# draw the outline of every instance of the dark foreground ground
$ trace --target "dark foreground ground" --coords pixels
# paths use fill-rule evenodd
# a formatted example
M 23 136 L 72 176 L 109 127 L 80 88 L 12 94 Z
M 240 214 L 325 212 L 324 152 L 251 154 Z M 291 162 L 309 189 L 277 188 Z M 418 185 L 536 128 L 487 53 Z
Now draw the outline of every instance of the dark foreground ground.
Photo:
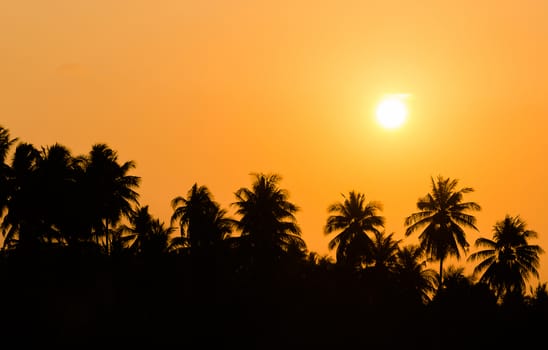
M 0 334 L 7 349 L 22 347 L 32 348 L 61 345 L 76 348 L 174 348 L 299 349 L 504 349 L 545 348 L 548 344 L 548 317 L 545 311 L 524 309 L 504 310 L 498 307 L 462 302 L 420 307 L 393 302 L 377 304 L 349 286 L 308 279 L 298 283 L 279 278 L 238 279 L 233 276 L 196 276 L 187 270 L 178 267 L 120 266 L 108 264 L 98 267 L 75 263 L 50 265 L 28 263 L 23 265 L 3 265 L 0 292 L 2 306 L 0 314 Z

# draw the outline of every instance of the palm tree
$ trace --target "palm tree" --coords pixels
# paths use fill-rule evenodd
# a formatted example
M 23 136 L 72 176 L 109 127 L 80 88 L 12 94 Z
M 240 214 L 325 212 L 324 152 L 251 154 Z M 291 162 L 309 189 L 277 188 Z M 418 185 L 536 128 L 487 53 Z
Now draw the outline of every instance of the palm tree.
M 372 239 L 367 235 L 368 231 L 376 235 L 384 225 L 385 219 L 377 213 L 383 209 L 381 203 L 374 201 L 366 202 L 365 195 L 354 191 L 350 191 L 348 197 L 343 194 L 344 201 L 335 203 L 328 207 L 328 212 L 332 214 L 328 218 L 324 230 L 324 234 L 330 234 L 334 232 L 341 231 L 328 243 L 328 247 L 331 251 L 336 248 L 336 259 L 338 263 L 349 264 L 355 266 L 360 266 L 367 262 L 373 245 Z
M 458 266 L 450 265 L 444 270 L 444 274 L 445 278 L 443 284 L 450 289 L 458 289 L 459 287 L 463 288 L 468 288 L 473 284 L 473 280 L 469 277 L 465 276 L 465 270 L 463 266 Z
M 6 159 L 9 152 L 14 143 L 17 142 L 17 138 L 13 139 L 11 138 L 9 130 L 5 128 L 0 125 L 0 219 L 3 215 L 9 198 L 10 188 L 9 186 L 11 173 L 11 167 L 6 163 Z
M 236 222 L 236 226 L 241 232 L 241 238 L 248 243 L 254 254 L 255 258 L 265 263 L 270 263 L 292 251 L 304 252 L 307 246 L 301 236 L 301 231 L 296 222 L 295 214 L 299 209 L 296 205 L 288 201 L 288 191 L 279 187 L 281 177 L 276 174 L 253 173 L 254 180 L 250 188 L 240 188 L 235 193 L 237 200 L 231 204 L 237 207 L 236 214 L 240 216 L 240 220 Z
M 384 232 L 375 232 L 373 237 L 369 256 L 371 261 L 370 265 L 377 270 L 385 272 L 392 271 L 396 265 L 399 248 L 400 240 L 394 240 L 393 237 L 394 233 L 387 234 Z
M 12 139 L 10 133 L 9 129 L 7 129 L 0 125 L 0 162 L 5 163 L 6 158 L 10 150 L 13 145 L 18 139 L 16 138 Z
M 209 189 L 205 186 L 199 186 L 196 182 L 187 193 L 187 197 L 178 196 L 172 200 L 171 205 L 174 211 L 171 217 L 171 224 L 178 223 L 180 228 L 181 237 L 184 237 L 189 243 L 191 248 L 195 251 L 201 250 L 206 251 L 222 240 L 226 238 L 232 231 L 234 220 L 227 217 L 227 211 L 220 208 L 220 205 L 214 201 Z
M 170 249 L 170 240 L 172 233 L 176 230 L 173 226 L 169 226 L 164 223 L 157 218 L 153 218 L 151 222 L 150 230 L 145 234 L 145 238 L 141 239 L 140 246 L 141 253 L 146 257 L 155 257 L 162 256 L 168 253 Z
M 465 267 L 451 265 L 444 269 L 444 273 L 443 288 L 439 288 L 434 299 L 435 304 L 443 309 L 450 308 L 451 312 L 454 316 L 466 314 L 473 310 L 479 313 L 481 309 L 485 309 L 495 304 L 495 300 L 493 295 L 484 283 L 474 283 L 473 276 L 465 276 Z
M 40 151 L 35 148 L 32 144 L 24 143 L 20 143 L 16 147 L 11 164 L 11 174 L 8 178 L 8 186 L 9 190 L 8 199 L 6 205 L 8 210 L 2 221 L 2 232 L 4 236 L 4 240 L 3 249 L 12 248 L 16 246 L 21 246 L 28 247 L 37 243 L 40 237 L 38 236 L 39 224 L 38 219 L 41 209 L 36 198 L 39 188 L 36 178 L 36 171 L 40 156 Z
M 439 260 L 439 286 L 442 286 L 443 274 L 443 261 L 450 256 L 455 256 L 460 259 L 462 250 L 465 254 L 469 246 L 466 237 L 464 228 L 470 228 L 477 230 L 475 217 L 466 211 L 478 211 L 482 209 L 476 202 L 463 202 L 463 194 L 474 192 L 472 188 L 468 187 L 457 189 L 458 180 L 438 176 L 437 180 L 431 179 L 432 191 L 425 196 L 419 199 L 417 203 L 418 212 L 412 214 L 405 219 L 406 230 L 405 235 L 407 236 L 424 227 L 419 236 L 421 248 L 434 260 Z
M 175 231 L 175 227 L 171 226 L 167 227 L 158 219 L 153 217 L 149 212 L 149 205 L 137 209 L 129 218 L 130 225 L 121 225 L 121 233 L 123 233 L 120 238 L 122 243 L 127 242 L 127 248 L 139 255 L 146 257 L 157 257 L 168 252 L 169 248 L 170 235 Z
M 81 209 L 77 204 L 77 200 L 82 200 L 78 197 L 77 188 L 77 164 L 70 152 L 64 145 L 57 144 L 48 147 L 42 148 L 36 171 L 38 185 L 37 187 L 36 200 L 41 209 L 39 213 L 43 227 L 43 231 L 41 233 L 48 242 L 56 241 L 58 243 L 62 243 L 75 241 L 78 233 L 78 224 L 71 219 L 77 216 L 77 211 Z
M 153 218 L 149 211 L 149 205 L 136 208 L 132 214 L 128 217 L 129 225 L 123 224 L 118 228 L 116 242 L 118 246 L 117 250 L 129 249 L 131 251 L 137 254 L 141 251 L 142 244 L 151 230 Z
M 474 270 L 474 274 L 481 274 L 480 281 L 488 284 L 495 292 L 500 299 L 509 293 L 523 294 L 528 280 L 531 276 L 539 278 L 538 268 L 540 264 L 539 255 L 544 252 L 540 246 L 529 244 L 529 240 L 537 237 L 537 232 L 527 229 L 526 224 L 519 216 L 506 215 L 504 219 L 497 222 L 493 227 L 493 239 L 478 238 L 474 245 L 479 248 L 486 248 L 469 255 L 468 261 L 480 261 Z
M 394 306 L 394 293 L 398 290 L 394 270 L 396 265 L 399 240 L 393 240 L 393 233 L 387 234 L 383 231 L 374 233 L 370 245 L 367 249 L 367 253 L 365 256 L 365 268 L 359 271 L 361 275 L 366 283 L 364 283 L 363 296 L 370 304 L 378 306 L 382 305 L 386 306 L 389 305 Z
M 139 185 L 140 181 L 140 177 L 128 175 L 129 171 L 135 168 L 135 164 L 132 160 L 119 164 L 117 153 L 105 144 L 94 144 L 89 154 L 81 159 L 84 164 L 85 171 L 83 184 L 88 192 L 86 196 L 88 200 L 87 207 L 94 228 L 97 241 L 100 235 L 105 237 L 105 249 L 107 254 L 109 254 L 109 230 L 120 221 L 122 217 L 129 217 L 134 211 L 133 206 L 138 204 L 139 195 L 135 190 Z
M 548 315 L 548 294 L 547 283 L 541 283 L 539 282 L 536 287 L 530 287 L 530 295 L 527 301 L 530 306 L 534 309 L 539 312 L 544 312 L 544 315 Z
M 401 294 L 407 298 L 415 298 L 423 304 L 429 303 L 437 288 L 438 274 L 434 269 L 427 268 L 427 262 L 423 257 L 424 253 L 418 245 L 410 245 L 399 249 L 397 256 L 396 272 L 399 284 L 402 292 Z

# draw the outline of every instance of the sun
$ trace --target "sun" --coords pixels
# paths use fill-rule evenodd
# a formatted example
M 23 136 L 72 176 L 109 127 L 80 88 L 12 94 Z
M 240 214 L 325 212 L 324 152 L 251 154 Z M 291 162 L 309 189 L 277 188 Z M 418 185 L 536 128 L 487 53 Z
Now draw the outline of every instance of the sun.
M 406 119 L 408 112 L 405 100 L 406 95 L 402 94 L 396 95 L 389 95 L 384 97 L 380 102 L 377 107 L 376 112 L 376 116 L 377 120 L 384 128 L 389 129 L 394 129 L 402 126 Z

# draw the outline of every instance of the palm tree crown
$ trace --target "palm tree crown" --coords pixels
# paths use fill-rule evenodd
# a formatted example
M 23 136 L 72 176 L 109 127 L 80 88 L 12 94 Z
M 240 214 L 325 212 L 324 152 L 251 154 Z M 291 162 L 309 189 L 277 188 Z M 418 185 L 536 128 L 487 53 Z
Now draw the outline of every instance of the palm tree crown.
M 327 245 L 330 250 L 336 249 L 336 258 L 338 263 L 348 263 L 355 266 L 360 266 L 365 263 L 369 257 L 373 243 L 371 238 L 367 235 L 368 231 L 376 235 L 384 225 L 384 217 L 377 214 L 382 208 L 381 203 L 373 201 L 366 202 L 365 195 L 354 191 L 350 191 L 348 197 L 343 194 L 344 201 L 335 203 L 328 207 L 328 211 L 331 215 L 328 218 L 324 230 L 325 234 L 330 234 L 334 232 L 340 231 Z
M 9 152 L 12 146 L 17 140 L 17 138 L 13 139 L 11 138 L 9 130 L 4 128 L 0 124 L 0 217 L 2 216 L 3 212 L 8 200 L 10 188 L 9 187 L 9 180 L 11 172 L 10 166 L 6 163 L 6 159 Z
M 26 246 L 36 244 L 39 240 L 37 233 L 39 225 L 38 220 L 40 216 L 41 208 L 36 199 L 36 194 L 40 191 L 36 178 L 37 169 L 40 158 L 40 151 L 31 144 L 25 143 L 19 143 L 16 148 L 12 159 L 7 186 L 9 190 L 6 204 L 7 212 L 4 216 L 1 225 L 4 238 L 4 248 L 19 246 Z
M 538 268 L 540 264 L 539 256 L 543 251 L 540 246 L 528 244 L 529 239 L 536 238 L 537 232 L 526 229 L 526 223 L 518 216 L 506 215 L 504 219 L 496 223 L 493 227 L 493 239 L 478 238 L 475 243 L 475 247 L 486 248 L 470 255 L 469 261 L 480 261 L 474 270 L 474 274 L 481 274 L 480 282 L 485 282 L 494 290 L 498 297 L 502 297 L 506 294 L 515 292 L 520 293 L 525 290 L 526 283 L 530 276 L 539 277 Z
M 419 199 L 417 203 L 418 212 L 412 214 L 405 219 L 406 231 L 404 235 L 408 236 L 420 229 L 424 228 L 419 237 L 421 248 L 435 260 L 440 260 L 439 281 L 441 287 L 443 268 L 443 260 L 449 256 L 455 256 L 460 259 L 462 250 L 465 254 L 469 246 L 466 237 L 464 228 L 468 227 L 477 230 L 475 217 L 466 211 L 478 211 L 482 209 L 476 202 L 463 202 L 463 194 L 474 192 L 472 188 L 468 187 L 457 189 L 458 180 L 438 176 L 437 180 L 431 179 L 432 190 L 426 196 Z
M 141 178 L 137 176 L 129 175 L 129 171 L 135 168 L 135 164 L 132 160 L 119 164 L 117 153 L 105 144 L 95 144 L 87 157 L 81 158 L 85 170 L 84 181 L 84 185 L 88 193 L 88 206 L 89 214 L 92 219 L 96 236 L 104 235 L 106 252 L 109 253 L 109 234 L 110 226 L 118 223 L 122 217 L 128 217 L 132 215 L 134 211 L 133 205 L 139 205 L 139 195 L 136 189 L 139 186 Z
M 125 235 L 121 235 L 120 239 L 123 245 L 127 246 L 132 252 L 145 256 L 157 257 L 168 252 L 169 248 L 170 236 L 175 229 L 174 227 L 166 225 L 158 219 L 153 217 L 149 212 L 149 205 L 137 208 L 129 218 L 130 225 L 122 225 L 120 228 L 120 233 L 125 233 Z
M 372 241 L 370 255 L 371 265 L 376 269 L 385 272 L 392 271 L 396 265 L 400 242 L 402 241 L 393 239 L 394 233 L 387 234 L 384 232 L 375 232 Z
M 410 245 L 399 249 L 397 256 L 397 265 L 396 270 L 402 293 L 407 298 L 415 298 L 425 305 L 431 301 L 431 296 L 433 296 L 437 286 L 438 277 L 438 273 L 434 270 L 427 268 L 427 262 L 423 258 L 423 252 L 418 245 Z
M 299 251 L 303 251 L 307 248 L 301 236 L 301 230 L 297 224 L 295 214 L 299 208 L 294 204 L 288 201 L 289 193 L 278 186 L 282 178 L 276 174 L 253 173 L 254 179 L 251 188 L 240 188 L 235 193 L 237 201 L 231 204 L 237 207 L 236 212 L 241 218 L 236 224 L 241 233 L 241 237 L 247 240 L 259 256 L 264 254 L 263 259 L 275 258 L 295 248 Z
M 4 217 L 4 212 L 8 205 L 13 189 L 12 187 L 13 183 L 12 169 L 6 161 L 7 156 L 10 150 L 13 145 L 17 140 L 17 138 L 13 139 L 11 138 L 9 130 L 5 128 L 0 125 L 0 218 Z
M 196 182 L 188 192 L 186 198 L 181 196 L 176 197 L 172 200 L 171 204 L 174 211 L 171 217 L 172 224 L 178 223 L 180 228 L 180 236 L 179 243 L 183 240 L 187 241 L 193 250 L 210 247 L 227 237 L 232 231 L 234 220 L 228 217 L 226 210 L 222 209 L 218 203 L 214 201 L 209 189 L 205 186 L 199 186 Z

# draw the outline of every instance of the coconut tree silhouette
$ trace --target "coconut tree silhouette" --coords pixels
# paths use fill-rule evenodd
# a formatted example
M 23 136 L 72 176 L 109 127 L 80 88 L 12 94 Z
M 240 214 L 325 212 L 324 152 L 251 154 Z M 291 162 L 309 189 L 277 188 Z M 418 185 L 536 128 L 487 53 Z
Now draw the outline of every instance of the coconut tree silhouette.
M 413 302 L 418 301 L 425 305 L 429 303 L 437 288 L 438 274 L 434 269 L 427 268 L 427 261 L 423 258 L 424 253 L 418 245 L 411 245 L 400 248 L 397 254 L 397 263 L 395 270 L 401 291 L 401 295 Z
M 42 227 L 39 233 L 48 243 L 64 244 L 68 241 L 72 242 L 76 240 L 77 235 L 75 223 L 70 219 L 75 216 L 78 209 L 77 201 L 82 199 L 77 197 L 77 163 L 68 148 L 59 144 L 54 144 L 51 146 L 42 148 L 38 159 L 36 171 L 37 191 L 35 199 L 38 206 L 42 208 L 39 213 Z
M 401 240 L 393 240 L 394 233 L 387 234 L 383 231 L 381 232 L 375 232 L 372 241 L 370 252 L 370 261 L 369 266 L 379 271 L 386 272 L 392 272 L 397 262 L 397 257 Z
M 234 192 L 237 200 L 231 204 L 236 207 L 236 213 L 241 218 L 236 222 L 236 226 L 241 232 L 241 238 L 250 249 L 252 260 L 262 266 L 270 265 L 291 251 L 305 252 L 307 246 L 301 236 L 301 231 L 296 221 L 295 213 L 300 209 L 288 200 L 289 192 L 279 187 L 281 177 L 277 174 L 251 173 L 254 179 L 250 188 L 243 187 Z
M 463 202 L 463 195 L 475 191 L 468 186 L 457 190 L 458 180 L 438 176 L 437 179 L 431 178 L 431 192 L 418 200 L 417 205 L 418 212 L 412 214 L 405 219 L 406 231 L 404 235 L 408 236 L 424 227 L 419 236 L 421 248 L 434 260 L 439 260 L 439 286 L 442 287 L 443 275 L 443 261 L 450 256 L 456 256 L 459 260 L 461 255 L 467 251 L 469 244 L 466 239 L 464 228 L 471 228 L 477 231 L 476 218 L 466 211 L 478 211 L 482 209 L 476 202 Z
M 133 206 L 138 204 L 139 195 L 136 190 L 140 183 L 140 177 L 129 175 L 129 171 L 135 168 L 135 164 L 132 160 L 119 164 L 117 153 L 105 144 L 94 144 L 89 154 L 82 159 L 84 163 L 85 173 L 83 181 L 86 190 L 87 206 L 92 222 L 97 242 L 99 242 L 99 237 L 104 237 L 105 251 L 109 255 L 109 247 L 110 239 L 109 234 L 111 227 L 119 223 L 122 217 L 127 217 L 133 214 Z
M 327 247 L 331 250 L 336 249 L 336 259 L 337 263 L 357 267 L 362 267 L 371 259 L 372 239 L 368 236 L 368 232 L 375 234 L 380 233 L 380 230 L 384 225 L 385 218 L 377 214 L 383 209 L 381 203 L 376 201 L 366 202 L 365 195 L 354 191 L 350 191 L 348 197 L 343 194 L 344 201 L 335 203 L 328 207 L 328 211 L 331 215 L 327 218 L 327 222 L 324 229 L 326 235 L 334 232 L 338 232 L 335 237 L 330 240 Z
M 9 197 L 11 191 L 10 187 L 11 167 L 6 162 L 8 153 L 9 153 L 13 145 L 17 142 L 17 138 L 11 138 L 10 131 L 0 125 L 0 218 L 3 216 Z
M 10 132 L 9 129 L 5 128 L 4 127 L 0 125 L 0 160 L 5 166 L 5 162 L 8 154 L 11 148 L 18 140 L 17 138 L 11 138 Z
M 538 313 L 545 317 L 548 317 L 548 291 L 546 282 L 542 283 L 538 282 L 538 284 L 534 287 L 530 286 L 530 296 L 527 301 L 532 308 Z
M 364 284 L 364 293 L 363 297 L 376 308 L 383 306 L 392 308 L 395 307 L 394 298 L 397 290 L 395 270 L 397 259 L 397 255 L 400 241 L 393 239 L 393 233 L 387 234 L 383 231 L 374 233 L 365 260 L 367 265 L 363 269 L 359 271 L 359 275 L 363 276 Z
M 36 180 L 36 171 L 38 162 L 40 158 L 40 151 L 31 144 L 25 143 L 21 143 L 16 146 L 11 165 L 11 176 L 9 176 L 7 186 L 9 190 L 6 206 L 8 211 L 4 216 L 2 223 L 2 230 L 4 237 L 4 249 L 19 247 L 24 249 L 32 247 L 39 243 L 40 238 L 38 235 L 40 225 L 38 220 L 41 209 L 35 197 L 39 191 L 38 184 Z
M 149 206 L 146 205 L 141 207 L 136 208 L 130 216 L 128 217 L 129 225 L 123 224 L 119 226 L 117 236 L 118 236 L 117 243 L 119 245 L 119 249 L 128 249 L 136 254 L 140 253 L 142 244 L 145 239 L 145 236 L 151 232 L 152 228 L 153 217 L 149 212 Z
M 180 196 L 176 197 L 170 202 L 174 211 L 171 218 L 172 225 L 179 224 L 180 234 L 170 240 L 170 249 L 176 251 L 180 254 L 184 252 L 190 253 L 190 259 L 193 282 L 196 292 L 193 299 L 196 304 L 204 305 L 199 300 L 207 304 L 212 301 L 215 293 L 215 278 L 222 263 L 219 253 L 221 243 L 231 233 L 235 221 L 227 216 L 226 211 L 216 202 L 208 188 L 194 183 L 187 193 L 186 197 Z
M 205 186 L 199 186 L 196 182 L 188 192 L 186 197 L 178 196 L 171 201 L 171 205 L 174 211 L 171 217 L 171 221 L 172 225 L 176 223 L 179 225 L 181 237 L 190 244 L 190 249 L 196 252 L 200 251 L 204 252 L 212 248 L 218 242 L 229 236 L 235 223 L 235 221 L 227 216 L 226 210 L 222 209 L 218 203 L 214 201 L 209 189 Z
M 127 247 L 130 251 L 147 259 L 153 258 L 157 258 L 168 253 L 170 236 L 177 229 L 172 226 L 168 227 L 158 219 L 153 217 L 149 212 L 149 205 L 137 208 L 130 216 L 129 221 L 130 225 L 120 225 L 120 240 L 123 246 Z
M 470 288 L 473 284 L 473 280 L 469 277 L 465 275 L 465 269 L 461 266 L 457 266 L 451 265 L 444 269 L 444 275 L 445 277 L 443 283 L 446 288 L 446 292 L 452 292 L 459 291 Z
M 481 275 L 480 281 L 488 284 L 494 291 L 498 298 L 502 298 L 509 293 L 516 293 L 521 295 L 525 290 L 527 282 L 530 277 L 539 277 L 538 268 L 540 264 L 539 255 L 544 252 L 540 246 L 529 244 L 529 240 L 537 237 L 537 232 L 527 229 L 526 223 L 518 216 L 506 215 L 504 219 L 495 223 L 493 227 L 493 239 L 478 238 L 475 243 L 476 248 L 485 248 L 470 255 L 468 261 L 479 262 L 474 270 L 474 274 Z

